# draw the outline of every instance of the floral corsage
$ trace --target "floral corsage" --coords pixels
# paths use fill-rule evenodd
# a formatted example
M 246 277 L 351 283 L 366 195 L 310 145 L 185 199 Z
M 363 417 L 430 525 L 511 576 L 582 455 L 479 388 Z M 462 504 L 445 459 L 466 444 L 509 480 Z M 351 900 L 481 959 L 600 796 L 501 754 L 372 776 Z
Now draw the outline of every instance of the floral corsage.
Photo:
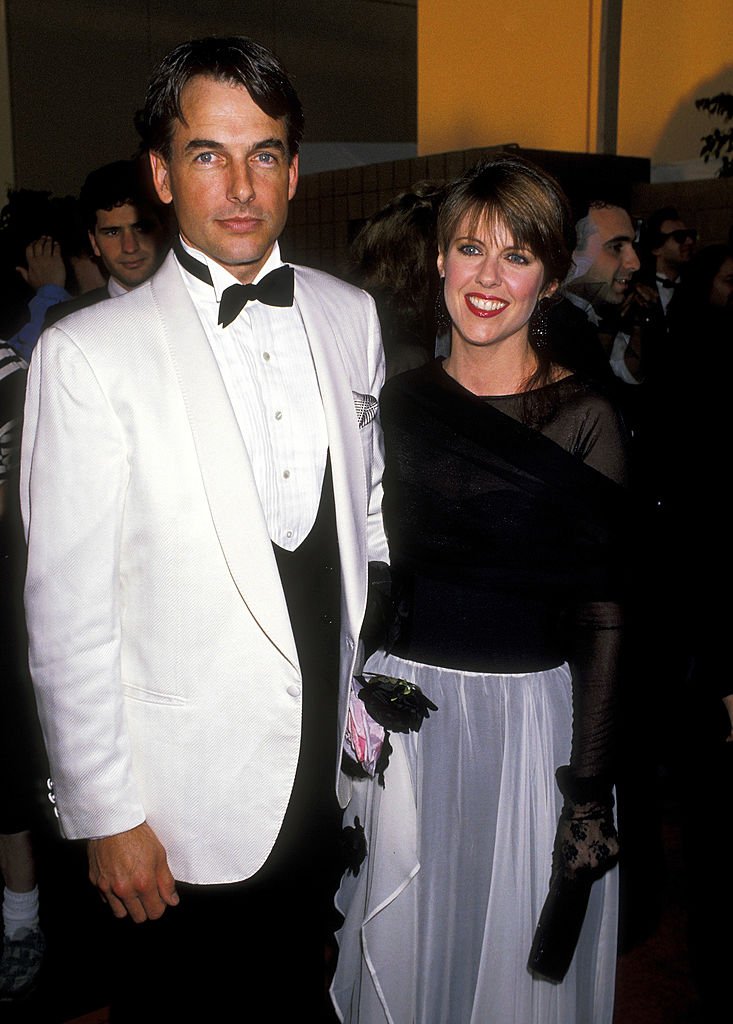
M 370 716 L 387 730 L 394 732 L 406 733 L 410 731 L 419 731 L 424 720 L 429 718 L 429 712 L 438 710 L 437 706 L 427 697 L 417 685 L 402 679 L 375 673 L 365 673 L 354 678 L 363 686 L 357 695 L 363 702 Z
M 378 777 L 380 784 L 384 786 L 384 774 L 392 749 L 389 740 L 390 732 L 406 733 L 420 730 L 423 722 L 437 707 L 418 686 L 405 680 L 376 673 L 364 673 L 353 678 L 347 719 L 346 748 L 343 766 L 347 773 L 356 777 Z

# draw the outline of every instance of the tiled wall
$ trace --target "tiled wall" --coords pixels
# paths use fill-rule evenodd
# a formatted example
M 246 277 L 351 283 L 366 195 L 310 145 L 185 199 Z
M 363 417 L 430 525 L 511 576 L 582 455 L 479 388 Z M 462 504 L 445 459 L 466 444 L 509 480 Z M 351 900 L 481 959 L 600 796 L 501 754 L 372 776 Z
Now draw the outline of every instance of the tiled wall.
M 292 203 L 288 225 L 282 239 L 283 255 L 294 262 L 320 268 L 341 276 L 345 274 L 349 245 L 362 223 L 398 194 L 422 180 L 450 181 L 483 155 L 504 147 L 464 150 L 310 175 L 301 178 L 297 194 Z M 587 187 L 587 181 L 593 181 L 601 189 L 609 183 L 630 207 L 633 183 L 649 181 L 649 161 L 643 159 L 529 150 L 521 150 L 522 154 L 540 164 L 557 177 L 571 196 Z
M 427 179 L 446 181 L 460 174 L 466 165 L 467 154 L 479 151 L 460 152 L 396 161 L 321 173 L 302 177 L 291 208 L 288 226 L 282 240 L 283 251 L 294 261 L 340 274 L 345 271 L 348 248 L 359 227 L 371 216 L 398 194 L 419 181 Z

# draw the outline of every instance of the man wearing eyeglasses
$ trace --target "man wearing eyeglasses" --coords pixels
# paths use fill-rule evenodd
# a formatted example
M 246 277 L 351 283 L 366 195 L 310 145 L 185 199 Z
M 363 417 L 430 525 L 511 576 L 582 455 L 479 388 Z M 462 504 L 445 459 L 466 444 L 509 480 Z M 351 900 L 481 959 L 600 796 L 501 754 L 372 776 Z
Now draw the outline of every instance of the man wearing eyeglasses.
M 669 206 L 656 211 L 649 217 L 647 224 L 647 250 L 654 264 L 654 281 L 663 311 L 666 317 L 676 287 L 679 283 L 681 274 L 692 257 L 697 237 L 697 231 L 686 226 L 675 207 Z

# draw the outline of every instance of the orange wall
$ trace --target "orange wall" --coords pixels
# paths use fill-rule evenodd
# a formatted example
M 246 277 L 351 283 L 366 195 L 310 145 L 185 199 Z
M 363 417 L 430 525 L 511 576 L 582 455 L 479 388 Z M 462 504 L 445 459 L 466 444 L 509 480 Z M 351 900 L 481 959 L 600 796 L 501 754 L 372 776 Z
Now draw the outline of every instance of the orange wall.
M 422 154 L 514 142 L 528 148 L 593 151 L 596 127 L 597 61 L 592 58 L 599 46 L 601 0 L 517 0 L 513 2 L 490 0 L 418 0 L 418 152 Z
M 525 147 L 596 153 L 597 99 L 602 0 L 481 0 L 418 0 L 418 152 L 422 154 L 515 142 Z M 695 110 L 693 99 L 721 91 L 733 91 L 733 6 L 730 0 L 624 0 L 619 89 L 618 154 L 651 158 L 653 164 L 689 160 L 699 155 L 700 137 L 721 122 Z
M 733 92 L 733 4 L 727 0 L 625 0 L 623 8 L 618 150 L 621 155 L 649 156 L 654 164 L 693 159 L 699 155 L 700 138 L 724 122 L 696 109 L 694 99 L 724 91 Z

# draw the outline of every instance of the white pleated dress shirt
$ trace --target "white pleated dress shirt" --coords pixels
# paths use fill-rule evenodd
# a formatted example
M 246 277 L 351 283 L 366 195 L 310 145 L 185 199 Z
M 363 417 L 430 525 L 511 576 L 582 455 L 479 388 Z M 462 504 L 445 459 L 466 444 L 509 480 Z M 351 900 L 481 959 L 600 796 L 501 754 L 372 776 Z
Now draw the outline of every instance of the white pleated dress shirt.
M 328 445 L 325 418 L 310 346 L 297 303 L 297 290 L 292 308 L 269 306 L 250 300 L 236 319 L 225 328 L 217 324 L 219 301 L 224 289 L 238 281 L 229 271 L 182 241 L 189 254 L 207 266 L 213 282 L 213 288 L 181 267 L 182 277 L 200 318 L 226 386 L 251 462 L 271 539 L 285 550 L 294 550 L 304 541 L 315 522 L 321 495 Z M 282 265 L 278 243 L 254 280 L 255 284 L 271 271 Z

